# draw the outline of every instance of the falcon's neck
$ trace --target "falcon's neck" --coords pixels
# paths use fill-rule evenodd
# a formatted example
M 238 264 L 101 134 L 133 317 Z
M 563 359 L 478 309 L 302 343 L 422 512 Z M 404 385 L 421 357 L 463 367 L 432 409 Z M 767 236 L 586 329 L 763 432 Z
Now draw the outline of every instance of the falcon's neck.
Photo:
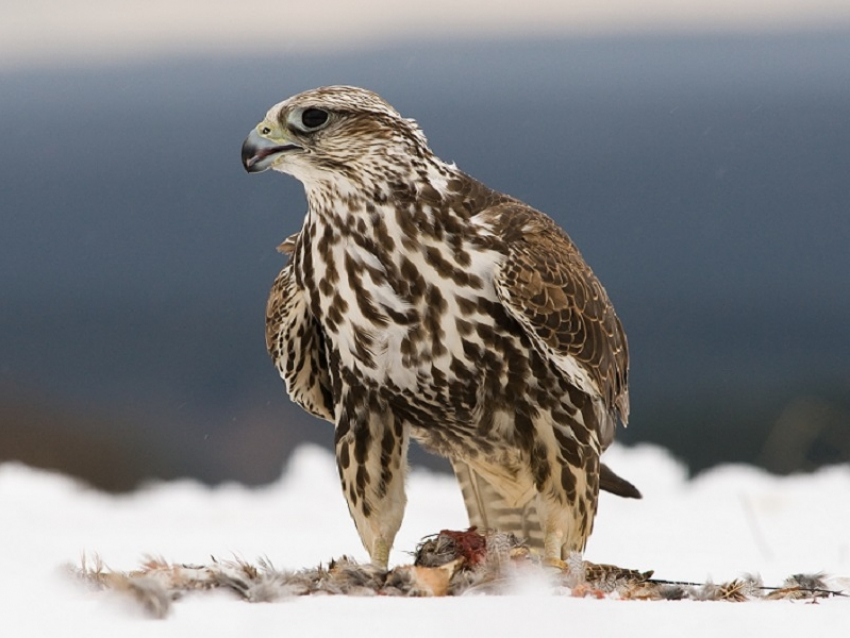
M 439 209 L 447 212 L 452 209 L 451 201 L 469 178 L 455 167 L 431 155 L 417 158 L 414 162 L 383 163 L 350 170 L 339 170 L 322 174 L 314 179 L 304 181 L 308 205 L 308 217 L 319 223 L 329 223 L 341 232 L 352 226 L 360 226 L 376 215 L 398 217 L 432 217 Z

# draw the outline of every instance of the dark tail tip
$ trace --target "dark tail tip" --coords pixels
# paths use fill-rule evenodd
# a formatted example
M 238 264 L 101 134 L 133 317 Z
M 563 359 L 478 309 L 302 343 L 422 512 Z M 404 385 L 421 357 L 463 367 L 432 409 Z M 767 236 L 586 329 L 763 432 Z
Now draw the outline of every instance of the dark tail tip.
M 625 498 L 630 498 L 641 499 L 643 494 L 631 483 L 627 480 L 622 478 L 613 472 L 608 466 L 603 463 L 600 467 L 600 489 Z

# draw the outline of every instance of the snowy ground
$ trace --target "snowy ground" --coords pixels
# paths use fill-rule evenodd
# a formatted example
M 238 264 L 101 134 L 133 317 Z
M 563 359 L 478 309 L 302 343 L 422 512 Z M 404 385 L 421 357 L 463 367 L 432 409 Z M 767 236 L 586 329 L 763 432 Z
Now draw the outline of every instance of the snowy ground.
M 390 635 L 427 636 L 527 635 L 537 630 L 575 636 L 583 630 L 602 637 L 621 632 L 648 636 L 789 635 L 850 635 L 850 598 L 825 600 L 817 604 L 783 601 L 741 603 L 639 602 L 553 596 L 533 587 L 508 597 L 482 596 L 435 599 L 308 597 L 267 604 L 247 604 L 224 592 L 190 596 L 176 604 L 166 621 L 149 620 L 120 596 L 88 589 L 68 576 L 63 566 L 79 563 L 82 553 L 98 554 L 111 570 L 133 570 L 147 553 L 170 561 L 208 563 L 210 555 L 223 559 L 267 557 L 278 568 L 305 568 L 344 554 L 367 560 L 341 498 L 332 457 L 318 448 L 303 448 L 294 456 L 288 472 L 277 483 L 257 490 L 234 485 L 210 488 L 188 481 L 159 484 L 119 498 L 84 488 L 69 479 L 13 464 L 0 466 L 0 536 L 5 577 L 0 580 L 0 636 L 246 636 Z M 608 463 L 642 489 L 643 501 L 627 501 L 604 495 L 586 559 L 642 570 L 654 569 L 657 577 L 687 581 L 726 580 L 757 571 L 769 586 L 794 573 L 824 571 L 837 577 L 831 584 L 850 588 L 850 467 L 832 467 L 813 474 L 780 479 L 748 467 L 724 467 L 687 482 L 683 468 L 659 448 L 644 446 L 633 449 L 614 448 L 605 456 Z M 459 494 L 451 478 L 417 471 L 408 480 L 409 507 L 390 563 L 407 563 L 420 538 L 444 528 L 463 529 L 467 523 Z

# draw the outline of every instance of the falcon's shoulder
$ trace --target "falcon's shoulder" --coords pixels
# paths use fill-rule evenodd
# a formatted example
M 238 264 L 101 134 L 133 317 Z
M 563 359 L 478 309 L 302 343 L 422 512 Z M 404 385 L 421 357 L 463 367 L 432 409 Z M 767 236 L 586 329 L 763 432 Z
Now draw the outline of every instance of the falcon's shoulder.
M 523 326 L 537 348 L 546 355 L 588 393 L 601 398 L 611 422 L 601 424 L 603 446 L 611 441 L 617 416 L 625 423 L 628 418 L 628 349 L 625 333 L 606 292 L 567 234 L 548 216 L 516 200 L 498 203 L 481 211 L 476 221 L 490 229 L 502 245 L 505 256 L 495 275 L 494 281 L 498 297 L 509 313 Z
M 266 343 L 268 351 L 286 385 L 288 393 L 293 400 L 313 415 L 331 421 L 335 420 L 329 373 L 322 330 L 309 311 L 302 289 L 297 285 L 291 260 L 280 272 L 273 284 L 266 307 Z M 291 256 L 298 238 L 297 234 L 286 239 L 279 247 L 279 251 Z

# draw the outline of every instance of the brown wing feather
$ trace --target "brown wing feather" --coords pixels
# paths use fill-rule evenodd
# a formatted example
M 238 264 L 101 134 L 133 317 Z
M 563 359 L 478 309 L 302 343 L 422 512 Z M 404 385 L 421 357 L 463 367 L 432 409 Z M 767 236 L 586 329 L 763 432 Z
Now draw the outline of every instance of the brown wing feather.
M 617 416 L 626 424 L 629 412 L 628 391 L 628 351 L 625 333 L 605 290 L 566 233 L 547 216 L 517 201 L 495 206 L 482 212 L 481 220 L 491 223 L 505 244 L 508 255 L 495 280 L 497 291 L 506 308 L 528 331 L 541 348 L 558 356 L 572 358 L 596 385 L 611 422 L 603 426 L 601 434 L 604 448 L 611 442 Z
M 330 385 L 330 378 L 325 355 L 322 332 L 309 312 L 307 304 L 296 282 L 291 262 L 283 268 L 273 284 L 267 304 L 266 315 L 266 343 L 268 351 L 286 385 L 289 396 L 307 411 L 320 418 L 334 421 L 334 411 Z M 282 253 L 290 254 L 296 235 L 287 239 L 280 247 Z

